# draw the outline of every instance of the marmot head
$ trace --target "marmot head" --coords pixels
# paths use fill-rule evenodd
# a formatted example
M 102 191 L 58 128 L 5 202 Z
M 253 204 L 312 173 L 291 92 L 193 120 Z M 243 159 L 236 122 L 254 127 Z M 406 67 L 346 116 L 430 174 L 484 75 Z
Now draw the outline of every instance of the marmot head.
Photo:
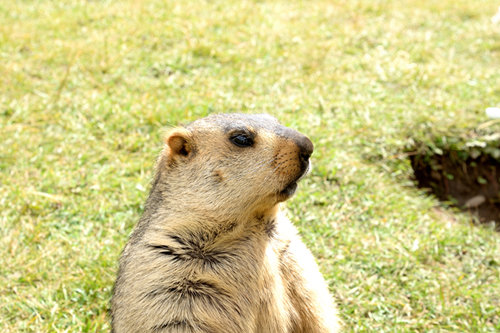
M 297 181 L 309 171 L 309 158 L 313 150 L 313 144 L 307 137 L 294 130 L 281 125 L 276 119 L 268 115 L 220 114 L 198 120 L 186 126 L 170 130 L 165 139 L 166 146 L 163 153 L 158 172 L 167 177 L 168 191 L 173 200 L 183 200 L 177 204 L 190 210 L 197 210 L 209 213 L 215 211 L 228 215 L 235 214 L 265 212 L 293 195 L 297 187 Z

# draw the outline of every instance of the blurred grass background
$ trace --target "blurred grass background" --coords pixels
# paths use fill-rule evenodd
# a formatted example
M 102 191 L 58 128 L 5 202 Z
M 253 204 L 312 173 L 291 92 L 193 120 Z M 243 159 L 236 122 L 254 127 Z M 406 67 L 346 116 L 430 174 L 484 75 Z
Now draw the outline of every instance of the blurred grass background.
M 310 136 L 315 144 L 314 170 L 287 205 L 308 246 L 313 250 L 337 300 L 347 332 L 498 332 L 500 328 L 500 236 L 490 228 L 474 226 L 470 216 L 450 210 L 414 186 L 404 151 L 416 140 L 432 141 L 436 134 L 462 130 L 485 122 L 484 108 L 500 105 L 500 26 L 490 23 L 499 1 L 362 0 L 346 1 L 169 1 L 165 0 L 79 1 L 20 0 L 0 2 L 0 331 L 5 332 L 102 332 L 110 329 L 107 310 L 120 252 L 142 210 L 156 157 L 161 148 L 162 130 L 167 126 L 185 123 L 214 112 L 266 112 Z M 498 131 L 493 123 L 489 130 Z

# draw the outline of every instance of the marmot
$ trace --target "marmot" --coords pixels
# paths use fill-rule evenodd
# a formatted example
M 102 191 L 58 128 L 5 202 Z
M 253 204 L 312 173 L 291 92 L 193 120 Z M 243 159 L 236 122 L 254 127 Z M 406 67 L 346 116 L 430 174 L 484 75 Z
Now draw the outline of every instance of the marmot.
M 339 324 L 337 312 L 325 282 L 310 252 L 301 241 L 294 226 L 279 210 L 279 204 L 294 195 L 298 181 L 308 172 L 313 145 L 305 135 L 281 125 L 274 117 L 266 115 L 220 114 L 197 120 L 187 126 L 171 129 L 166 136 L 164 148 L 157 163 L 156 172 L 143 214 L 122 253 L 111 303 L 112 328 L 115 333 L 134 332 L 211 333 L 327 333 L 338 332 Z

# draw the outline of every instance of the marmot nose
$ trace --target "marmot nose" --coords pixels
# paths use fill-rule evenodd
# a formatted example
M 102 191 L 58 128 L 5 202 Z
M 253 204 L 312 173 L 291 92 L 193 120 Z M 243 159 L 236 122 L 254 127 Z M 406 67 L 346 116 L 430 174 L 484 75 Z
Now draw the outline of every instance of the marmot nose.
M 309 159 L 314 149 L 313 143 L 311 141 L 308 137 L 294 130 L 284 127 L 285 136 L 292 140 L 299 148 L 299 157 L 301 164 L 303 168 L 307 168 Z
M 313 145 L 309 138 L 305 136 L 301 135 L 301 137 L 298 141 L 297 139 L 296 142 L 300 149 L 299 156 L 300 161 L 303 169 L 304 167 L 306 170 L 309 164 L 309 159 L 313 151 Z
M 304 163 L 308 162 L 308 160 L 314 149 L 313 143 L 311 141 L 308 137 L 298 132 L 287 127 L 281 126 L 281 134 L 285 137 L 292 141 L 298 146 L 300 159 Z
M 301 160 L 307 161 L 312 153 L 314 148 L 313 144 L 310 139 L 306 136 L 298 132 L 294 131 L 295 132 L 293 136 L 291 136 L 293 140 L 299 148 L 300 150 L 299 152 Z
M 307 137 L 303 135 L 301 135 L 301 137 L 295 140 L 300 149 L 300 157 L 302 161 L 308 162 L 307 161 L 312 153 L 314 148 L 312 143 L 310 139 Z
M 307 164 L 310 156 L 309 154 L 301 153 L 299 155 L 300 160 L 302 164 Z

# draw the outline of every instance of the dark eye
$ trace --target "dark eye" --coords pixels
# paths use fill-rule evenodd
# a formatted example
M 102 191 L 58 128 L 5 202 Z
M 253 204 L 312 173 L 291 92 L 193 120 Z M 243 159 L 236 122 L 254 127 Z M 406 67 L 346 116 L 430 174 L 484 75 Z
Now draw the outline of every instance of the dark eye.
M 253 138 L 252 138 L 245 134 L 237 134 L 230 137 L 230 141 L 235 145 L 239 147 L 249 147 L 253 145 L 254 143 Z

